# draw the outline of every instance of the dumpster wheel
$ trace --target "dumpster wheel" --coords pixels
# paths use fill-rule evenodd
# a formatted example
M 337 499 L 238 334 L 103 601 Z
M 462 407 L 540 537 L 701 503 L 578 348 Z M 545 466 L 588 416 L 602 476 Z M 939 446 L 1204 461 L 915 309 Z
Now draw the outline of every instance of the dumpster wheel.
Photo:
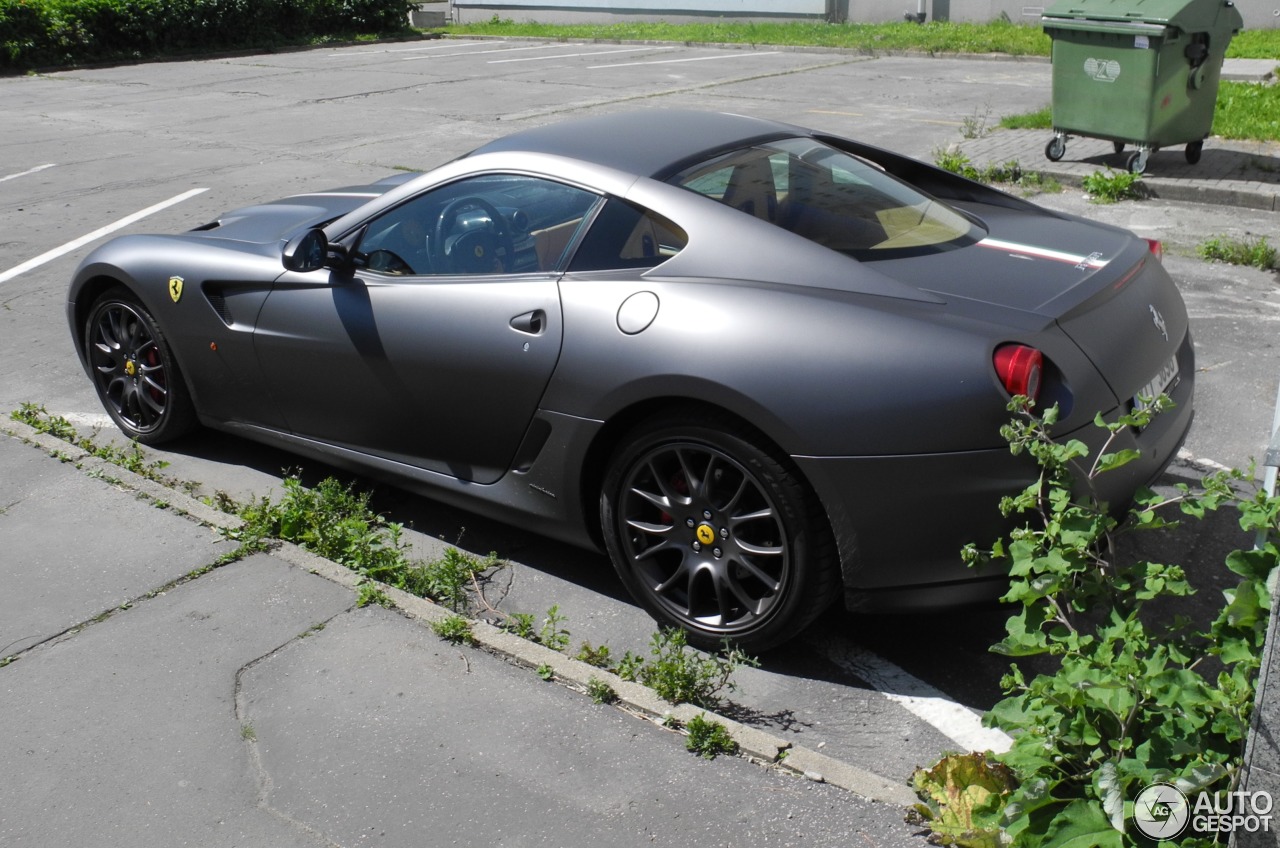
M 1195 141 L 1187 144 L 1185 148 L 1184 154 L 1187 162 L 1192 165 L 1197 164 L 1200 160 L 1203 148 L 1203 141 Z
M 1066 147 L 1066 138 L 1065 134 L 1056 134 L 1047 144 L 1044 151 L 1046 158 L 1051 161 L 1056 162 L 1062 159 L 1065 153 Z
M 1126 170 L 1135 174 L 1140 174 L 1144 172 L 1146 167 L 1150 151 L 1144 148 L 1140 148 L 1130 153 L 1126 160 Z

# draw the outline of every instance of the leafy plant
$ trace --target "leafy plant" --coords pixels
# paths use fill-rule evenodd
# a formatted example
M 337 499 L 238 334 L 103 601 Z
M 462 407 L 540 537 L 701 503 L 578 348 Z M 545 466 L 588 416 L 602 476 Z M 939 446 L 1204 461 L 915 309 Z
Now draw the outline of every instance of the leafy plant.
M 650 644 L 651 659 L 638 669 L 637 676 L 639 681 L 650 687 L 662 698 L 674 704 L 688 703 L 708 709 L 716 709 L 722 704 L 722 692 L 736 690 L 736 684 L 731 681 L 732 674 L 741 666 L 758 666 L 758 662 L 735 648 L 726 647 L 725 654 L 708 656 L 688 647 L 686 633 L 676 629 L 664 629 L 653 635 Z
M 614 673 L 624 680 L 632 682 L 637 681 L 644 666 L 645 661 L 643 657 L 631 651 L 627 650 L 614 668 Z
M 548 610 L 539 632 L 538 641 L 545 646 L 557 651 L 562 651 L 570 644 L 570 633 L 563 625 L 568 619 L 560 613 L 558 605 L 552 605 Z
M 1198 246 L 1197 252 L 1200 257 L 1212 261 L 1221 261 L 1231 264 L 1251 266 L 1266 270 L 1276 267 L 1277 249 L 1269 243 L 1265 236 L 1254 239 L 1236 239 L 1222 235 L 1207 239 Z
M 197 487 L 162 473 L 170 464 L 163 460 L 151 460 L 137 442 L 131 442 L 125 447 L 109 443 L 100 445 L 93 439 L 97 432 L 90 436 L 81 436 L 75 427 L 64 417 L 50 414 L 43 405 L 25 402 L 9 414 L 11 419 L 25 424 L 40 432 L 70 443 L 92 455 L 147 479 L 169 486 L 192 491 Z
M 985 552 L 970 546 L 963 554 L 971 564 L 995 561 L 1007 567 L 1012 581 L 1004 601 L 1017 607 L 995 652 L 1016 658 L 1037 656 L 1056 667 L 1029 679 L 1016 663 L 1001 683 L 1006 695 L 986 716 L 986 722 L 1014 735 L 1013 748 L 998 758 L 1019 778 L 1004 807 L 1005 833 L 1015 845 L 1051 846 L 1066 845 L 1116 846 L 1137 844 L 1125 825 L 1138 789 L 1155 782 L 1172 782 L 1185 792 L 1233 789 L 1241 760 L 1280 550 L 1274 541 L 1280 500 L 1237 491 L 1245 475 L 1225 472 L 1206 477 L 1195 491 L 1183 483 L 1170 498 L 1143 489 L 1128 513 L 1117 517 L 1094 494 L 1098 476 L 1123 467 L 1137 457 L 1136 451 L 1114 448 L 1123 433 L 1144 427 L 1169 401 L 1163 397 L 1113 421 L 1094 420 L 1109 436 L 1094 460 L 1082 441 L 1055 442 L 1049 434 L 1059 415 L 1056 406 L 1037 417 L 1024 397 L 1009 406 L 1016 416 L 1002 431 L 1014 454 L 1029 453 L 1042 469 L 1038 480 L 1001 504 L 1002 512 L 1027 516 L 1027 523 Z M 1176 507 L 1184 518 L 1201 519 L 1207 512 L 1228 505 L 1236 508 L 1244 531 L 1266 531 L 1266 541 L 1258 550 L 1232 552 L 1225 565 L 1242 580 L 1225 594 L 1226 605 L 1205 632 L 1184 617 L 1147 609 L 1193 593 L 1182 566 L 1126 558 L 1118 541 L 1124 534 L 1169 529 L 1177 523 L 1164 515 Z
M 537 667 L 536 672 L 541 679 L 545 681 L 549 681 L 553 679 L 555 675 L 554 670 L 551 665 L 543 663 Z
M 382 589 L 379 584 L 366 581 L 357 586 L 357 606 L 362 608 L 371 604 L 388 608 L 394 607 L 394 602 Z
M 735 754 L 739 747 L 723 724 L 717 721 L 707 719 L 704 712 L 689 720 L 687 727 L 686 749 L 706 759 L 713 759 L 720 754 Z
M 455 644 L 475 645 L 476 640 L 472 630 L 471 622 L 466 618 L 455 613 L 438 620 L 432 621 L 430 625 L 433 632 L 442 639 Z
M 980 111 L 976 111 L 973 115 L 967 116 L 962 120 L 961 131 L 962 138 L 973 139 L 981 138 L 990 132 L 988 125 L 991 115 L 991 108 L 989 104 Z
M 431 598 L 457 612 L 465 612 L 469 607 L 467 588 L 482 574 L 501 564 L 495 553 L 490 553 L 484 560 L 449 546 L 440 557 L 433 561 L 409 567 L 402 579 L 402 588 L 418 596 Z
M 1086 176 L 1082 182 L 1091 202 L 1102 204 L 1114 203 L 1124 199 L 1140 199 L 1142 196 L 1137 187 L 1142 175 L 1126 171 L 1117 172 L 1107 167 L 1106 172 L 1096 171 Z
M 1000 825 L 1006 802 L 1017 782 L 1011 770 L 982 752 L 946 756 L 930 769 L 916 769 L 911 778 L 911 785 L 924 802 L 914 806 L 908 813 L 908 822 L 927 826 L 931 832 L 930 841 L 936 844 L 962 846 L 966 848 L 1001 848 Z
M 606 682 L 594 676 L 588 679 L 586 686 L 586 692 L 595 704 L 607 704 L 612 703 L 617 700 L 618 696 L 614 689 Z
M 609 669 L 611 664 L 611 652 L 608 646 L 603 644 L 594 648 L 589 642 L 583 641 L 575 658 L 590 665 L 600 668 Z
M 1035 171 L 1024 171 L 1016 160 L 1010 160 L 1003 163 L 994 163 L 980 168 L 974 165 L 968 155 L 957 149 L 951 148 L 941 148 L 934 151 L 934 162 L 938 167 L 968 179 L 988 184 L 994 183 L 1014 185 L 1032 192 L 1061 191 L 1061 185 Z
M 530 613 L 515 612 L 508 614 L 502 625 L 504 629 L 521 638 L 531 641 L 537 641 L 537 635 L 535 629 L 535 616 Z

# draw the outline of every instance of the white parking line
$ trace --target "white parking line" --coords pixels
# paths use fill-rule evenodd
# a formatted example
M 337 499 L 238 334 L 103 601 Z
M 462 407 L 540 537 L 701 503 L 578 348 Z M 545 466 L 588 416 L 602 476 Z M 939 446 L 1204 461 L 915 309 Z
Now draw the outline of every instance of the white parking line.
M 982 727 L 980 716 L 968 708 L 947 698 L 945 694 L 897 666 L 867 650 L 842 640 L 833 638 L 811 642 L 826 658 L 872 686 L 888 699 L 900 705 L 939 731 L 967 751 L 990 751 L 1002 754 L 1010 749 L 1013 738 L 996 729 Z
M 455 48 L 467 48 L 490 45 L 494 42 L 445 42 L 423 47 L 406 47 L 371 50 L 345 51 L 326 56 L 327 59 L 339 59 L 343 58 L 390 54 L 394 53 L 425 52 Z
M 40 165 L 22 172 L 0 177 L 0 182 L 2 182 L 33 174 L 56 166 L 56 164 L 46 164 L 44 165 Z
M 481 55 L 490 53 L 507 52 L 514 52 L 564 48 L 563 45 L 557 43 L 529 47 L 503 48 L 470 52 L 465 54 L 466 56 Z M 398 60 L 403 62 L 412 61 L 423 59 L 438 58 L 430 56 L 411 56 Z
M 177 204 L 208 190 L 207 188 L 197 188 L 185 192 L 162 202 L 146 208 L 38 256 L 0 274 L 0 284 L 62 256 L 113 232 L 164 209 Z
M 721 56 L 707 56 L 676 59 L 612 64 L 595 66 L 589 66 L 588 69 L 618 68 L 632 66 L 665 64 L 700 61 L 723 60 L 764 56 L 776 54 L 780 51 L 763 51 Z
M 487 64 L 495 64 L 521 62 L 541 61 L 568 58 L 648 51 L 654 51 L 658 52 L 674 50 L 674 47 L 658 47 L 647 46 L 642 47 L 564 54 L 558 54 L 549 56 L 524 57 L 513 59 L 488 60 Z

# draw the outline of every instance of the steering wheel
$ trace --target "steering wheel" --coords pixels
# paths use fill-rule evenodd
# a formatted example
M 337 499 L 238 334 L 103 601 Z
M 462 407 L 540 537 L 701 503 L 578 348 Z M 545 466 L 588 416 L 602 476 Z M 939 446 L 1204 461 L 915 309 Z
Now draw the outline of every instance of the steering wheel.
M 455 273 L 473 274 L 509 272 L 513 265 L 515 249 L 513 237 L 505 219 L 493 204 L 480 196 L 465 196 L 446 203 L 438 216 L 430 246 L 433 266 Z M 460 213 L 468 208 L 478 209 L 488 217 L 488 221 L 481 227 L 454 234 Z

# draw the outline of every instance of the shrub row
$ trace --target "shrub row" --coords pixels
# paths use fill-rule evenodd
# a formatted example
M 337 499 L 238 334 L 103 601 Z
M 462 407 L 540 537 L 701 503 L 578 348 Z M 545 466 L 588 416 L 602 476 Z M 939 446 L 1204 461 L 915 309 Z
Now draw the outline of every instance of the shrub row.
M 409 4 L 406 0 L 0 0 L 0 69 L 21 71 L 36 67 L 136 59 L 213 50 L 271 46 L 355 34 L 387 34 L 406 30 Z

